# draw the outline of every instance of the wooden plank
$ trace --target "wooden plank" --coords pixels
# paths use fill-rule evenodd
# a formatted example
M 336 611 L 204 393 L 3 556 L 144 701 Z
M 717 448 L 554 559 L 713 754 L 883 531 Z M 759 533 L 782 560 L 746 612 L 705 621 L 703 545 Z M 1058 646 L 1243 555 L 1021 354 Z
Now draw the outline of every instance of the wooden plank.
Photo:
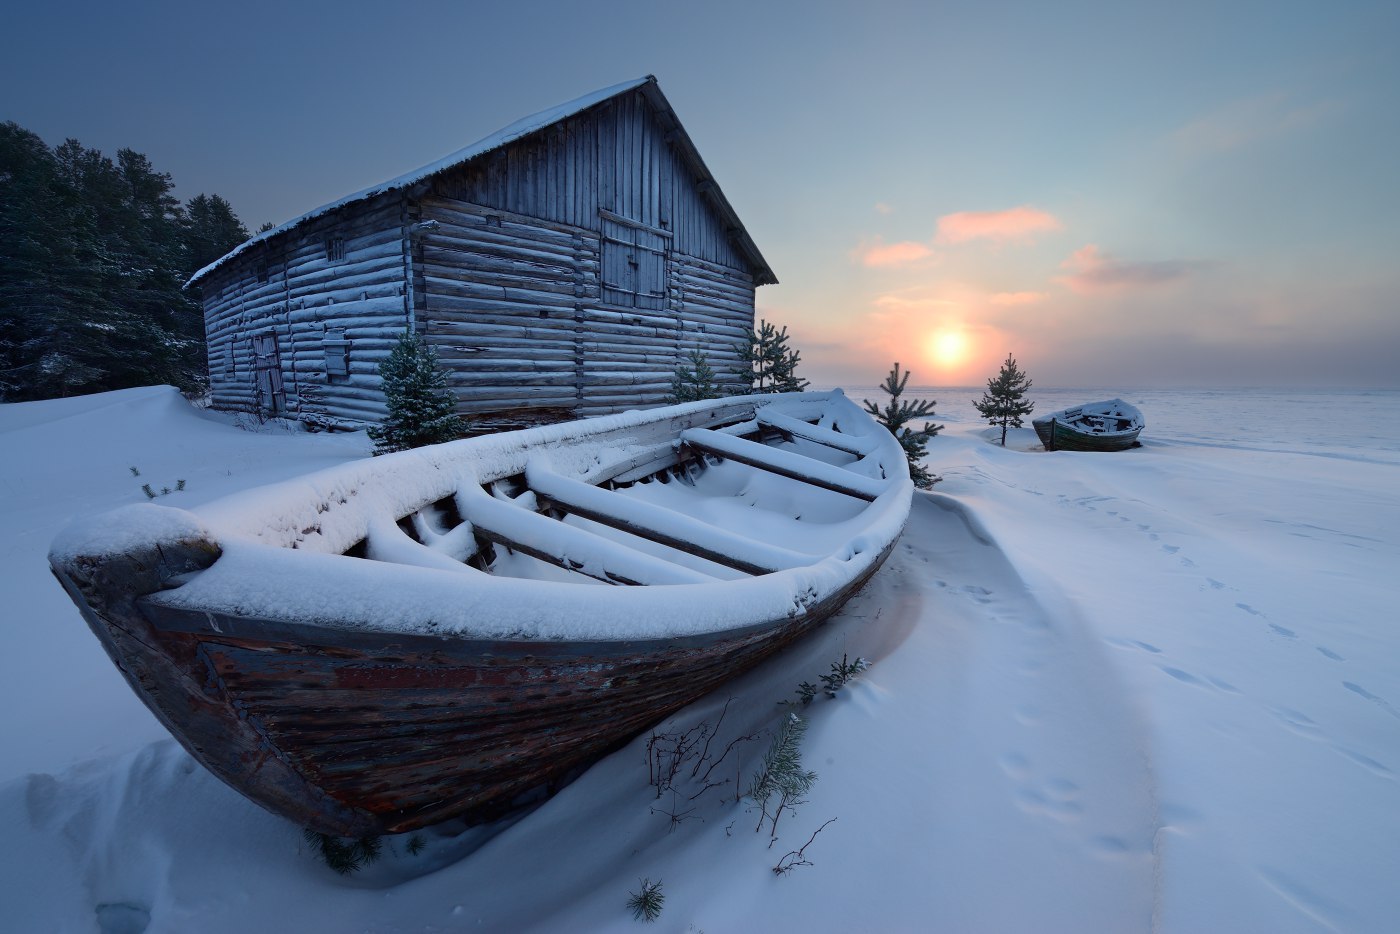
M 708 429 L 689 429 L 681 434 L 682 442 L 701 450 L 805 483 L 872 502 L 891 485 L 885 480 L 877 480 L 796 454 Z
M 549 563 L 611 584 L 638 585 L 684 584 L 713 582 L 715 578 L 630 548 L 600 536 L 549 518 L 509 501 L 496 499 L 483 492 L 461 494 L 456 499 L 462 517 L 471 523 L 479 536 Z
M 637 499 L 621 496 L 555 473 L 532 461 L 526 468 L 526 483 L 538 495 L 562 507 L 568 512 L 749 574 L 757 575 L 812 564 L 813 557 L 737 535 L 677 512 Z
M 820 427 L 780 413 L 763 409 L 758 412 L 757 418 L 760 423 L 776 429 L 784 433 L 858 456 L 863 456 L 874 451 L 877 445 L 874 439 L 845 434 Z

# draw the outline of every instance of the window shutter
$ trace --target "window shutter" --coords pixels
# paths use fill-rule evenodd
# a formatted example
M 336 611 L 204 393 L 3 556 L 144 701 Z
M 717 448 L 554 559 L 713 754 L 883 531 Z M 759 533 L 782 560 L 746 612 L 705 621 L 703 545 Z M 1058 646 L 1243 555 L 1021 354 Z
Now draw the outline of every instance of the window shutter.
M 328 329 L 323 338 L 323 347 L 325 358 L 325 365 L 328 376 L 349 376 L 348 361 L 350 347 L 350 342 L 346 339 L 344 330 L 332 330 Z

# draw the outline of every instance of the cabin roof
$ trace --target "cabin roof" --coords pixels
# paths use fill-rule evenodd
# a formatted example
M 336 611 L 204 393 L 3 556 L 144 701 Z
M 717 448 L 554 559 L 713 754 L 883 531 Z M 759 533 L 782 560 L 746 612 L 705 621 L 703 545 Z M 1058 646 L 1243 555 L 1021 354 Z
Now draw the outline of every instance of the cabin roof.
M 777 283 L 777 279 L 711 175 L 653 76 L 649 75 L 598 90 L 571 101 L 523 118 L 451 154 L 418 169 L 335 200 L 253 237 L 195 273 L 185 285 L 192 286 L 227 262 L 258 245 L 345 206 L 389 192 L 410 187 L 441 173 L 459 167 L 503 146 L 538 132 L 606 101 L 640 89 L 652 105 L 662 123 L 671 133 L 679 154 L 697 176 L 703 196 L 719 215 L 731 235 L 735 247 L 751 265 L 757 285 Z

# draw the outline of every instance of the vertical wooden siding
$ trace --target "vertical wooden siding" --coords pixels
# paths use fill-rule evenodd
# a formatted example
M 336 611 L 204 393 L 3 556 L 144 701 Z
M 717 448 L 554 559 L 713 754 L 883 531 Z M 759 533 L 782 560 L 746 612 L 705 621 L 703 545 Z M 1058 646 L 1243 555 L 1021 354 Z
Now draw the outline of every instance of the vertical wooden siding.
M 746 270 L 746 263 L 729 242 L 728 234 L 699 191 L 699 183 L 668 143 L 640 92 L 617 98 L 437 178 L 434 191 L 443 196 L 599 232 L 599 209 L 608 210 L 646 226 L 674 231 L 674 251 L 738 270 Z

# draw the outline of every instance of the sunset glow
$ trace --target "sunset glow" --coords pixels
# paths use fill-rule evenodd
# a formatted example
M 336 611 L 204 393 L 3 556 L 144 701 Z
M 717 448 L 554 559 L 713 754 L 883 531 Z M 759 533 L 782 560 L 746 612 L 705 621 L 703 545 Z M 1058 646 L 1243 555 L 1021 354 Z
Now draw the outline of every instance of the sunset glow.
M 965 361 L 969 348 L 967 337 L 963 332 L 955 330 L 947 330 L 932 335 L 927 344 L 927 351 L 933 363 L 942 370 L 953 370 Z

